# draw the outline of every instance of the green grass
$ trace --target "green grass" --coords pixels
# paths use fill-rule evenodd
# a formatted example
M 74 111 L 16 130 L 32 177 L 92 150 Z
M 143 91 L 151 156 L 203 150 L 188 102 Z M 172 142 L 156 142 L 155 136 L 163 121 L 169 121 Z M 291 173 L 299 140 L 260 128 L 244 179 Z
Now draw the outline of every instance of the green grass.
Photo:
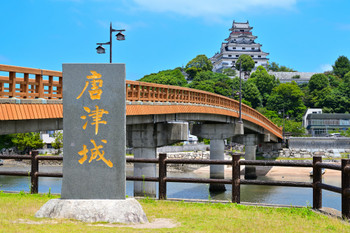
M 72 220 L 66 220 L 38 219 L 33 217 L 36 211 L 46 202 L 51 198 L 58 198 L 60 197 L 46 194 L 32 195 L 23 193 L 17 194 L 10 194 L 0 193 L 0 232 L 280 232 L 350 232 L 350 228 L 349 224 L 335 218 L 331 218 L 314 212 L 307 208 L 272 208 L 247 206 L 232 204 L 208 203 L 191 203 L 181 202 L 159 201 L 148 199 L 139 200 L 148 218 L 151 222 L 158 218 L 167 218 L 178 223 L 177 227 L 169 229 L 147 229 L 119 228 L 120 224 L 114 224 L 113 227 L 102 226 L 95 224 L 90 224 Z

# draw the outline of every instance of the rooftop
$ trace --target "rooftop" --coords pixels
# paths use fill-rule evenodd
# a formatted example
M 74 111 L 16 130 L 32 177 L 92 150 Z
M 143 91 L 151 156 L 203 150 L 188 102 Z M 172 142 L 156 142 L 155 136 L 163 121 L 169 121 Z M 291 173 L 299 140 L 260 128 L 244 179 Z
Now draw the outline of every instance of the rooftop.
M 323 113 L 321 114 L 309 114 L 307 117 L 307 119 L 341 119 L 346 120 L 350 119 L 350 114 L 346 113 Z

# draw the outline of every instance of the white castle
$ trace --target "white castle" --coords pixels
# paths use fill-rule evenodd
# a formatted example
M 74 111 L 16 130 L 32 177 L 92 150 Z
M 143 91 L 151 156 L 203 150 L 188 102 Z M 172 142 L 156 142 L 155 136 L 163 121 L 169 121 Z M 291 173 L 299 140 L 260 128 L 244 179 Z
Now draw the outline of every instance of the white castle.
M 231 32 L 228 39 L 224 39 L 228 42 L 223 42 L 221 46 L 220 53 L 216 53 L 210 60 L 212 61 L 213 65 L 213 72 L 220 72 L 226 68 L 230 68 L 235 65 L 236 62 L 240 55 L 246 54 L 251 56 L 255 62 L 255 68 L 261 65 L 267 68 L 267 61 L 269 60 L 266 56 L 270 54 L 264 52 L 260 49 L 262 45 L 253 41 L 258 37 L 253 35 L 251 31 L 254 27 L 250 27 L 249 22 L 244 23 L 238 22 L 233 21 L 232 28 L 228 30 L 232 31 Z

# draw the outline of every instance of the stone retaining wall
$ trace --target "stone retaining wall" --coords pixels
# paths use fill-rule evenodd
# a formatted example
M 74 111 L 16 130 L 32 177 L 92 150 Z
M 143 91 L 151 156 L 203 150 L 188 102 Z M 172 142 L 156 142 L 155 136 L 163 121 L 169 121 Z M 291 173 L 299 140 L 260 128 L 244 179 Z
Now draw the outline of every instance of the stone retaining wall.
M 334 158 L 341 157 L 341 153 L 346 153 L 350 154 L 350 149 L 333 149 L 323 150 L 321 149 L 316 151 L 312 150 L 304 149 L 297 149 L 283 148 L 282 150 L 274 151 L 267 152 L 262 154 L 263 157 L 268 158 L 284 157 L 289 158 L 311 158 L 315 155 L 322 155 L 320 156 L 325 157 Z

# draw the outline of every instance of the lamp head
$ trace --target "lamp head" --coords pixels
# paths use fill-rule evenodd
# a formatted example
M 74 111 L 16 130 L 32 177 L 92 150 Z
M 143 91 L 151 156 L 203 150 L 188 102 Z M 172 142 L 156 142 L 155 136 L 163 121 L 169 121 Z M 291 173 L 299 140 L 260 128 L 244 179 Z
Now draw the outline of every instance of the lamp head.
M 125 35 L 123 33 L 119 32 L 120 33 L 116 34 L 116 39 L 119 40 L 125 40 Z
M 97 53 L 100 54 L 104 54 L 105 52 L 105 48 L 103 46 L 99 45 L 96 49 Z

